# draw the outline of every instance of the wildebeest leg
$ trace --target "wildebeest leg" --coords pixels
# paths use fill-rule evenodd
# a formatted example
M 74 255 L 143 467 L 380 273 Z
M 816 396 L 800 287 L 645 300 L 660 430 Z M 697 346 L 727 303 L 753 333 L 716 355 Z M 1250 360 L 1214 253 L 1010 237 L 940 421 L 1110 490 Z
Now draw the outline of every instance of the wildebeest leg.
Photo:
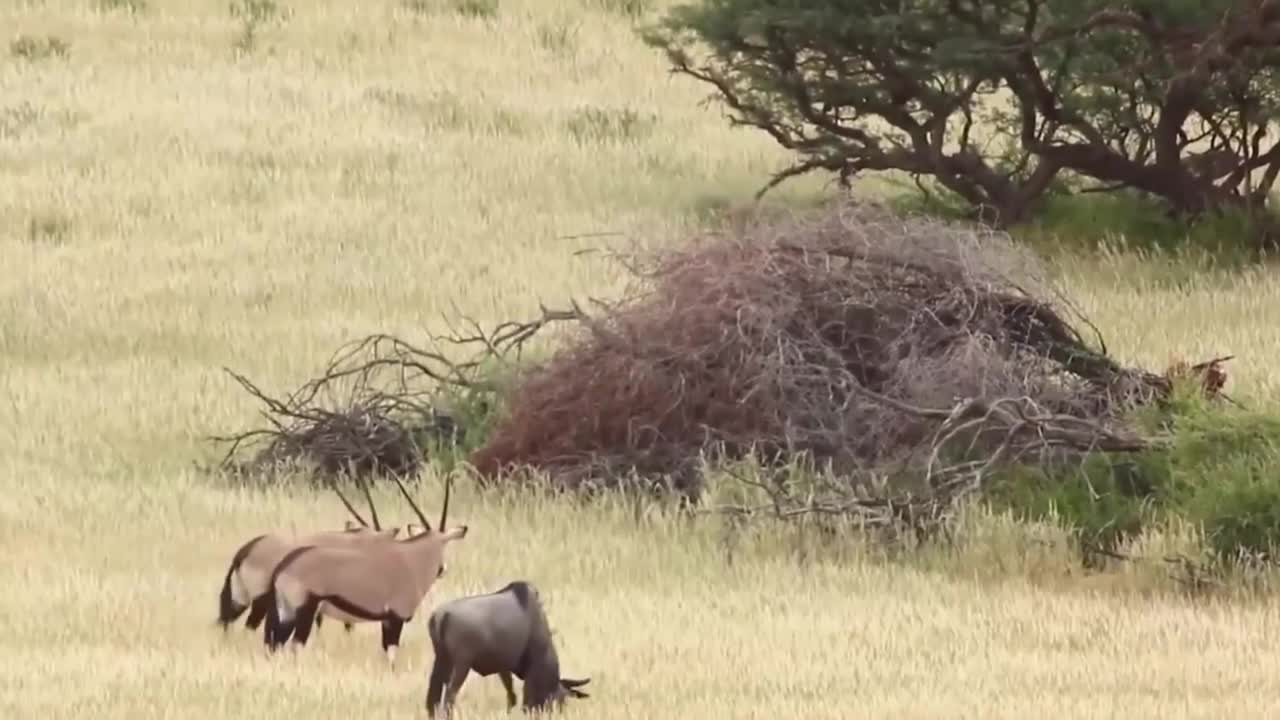
M 394 666 L 395 658 L 404 624 L 403 620 L 394 617 L 390 617 L 382 621 L 382 645 L 390 664 Z
M 266 617 L 271 600 L 270 596 L 264 594 L 253 600 L 250 605 L 250 611 L 246 619 L 245 627 L 251 630 L 255 630 L 263 621 Z
M 448 717 L 456 701 L 457 696 L 461 689 L 470 672 L 470 664 L 458 663 L 453 665 L 443 703 L 446 717 Z
M 319 601 L 314 598 L 310 598 L 298 608 L 294 623 L 294 640 L 298 646 L 304 646 L 309 638 L 313 628 L 318 609 Z
M 443 648 L 437 648 L 429 679 L 428 691 L 426 697 L 426 707 L 429 718 L 434 718 L 436 714 L 436 709 L 440 702 L 445 684 L 452 671 L 451 663 L 449 657 L 444 653 Z
M 513 685 L 513 679 L 510 672 L 502 671 L 498 673 L 506 692 L 507 700 L 507 709 L 509 710 L 517 704 L 517 699 Z

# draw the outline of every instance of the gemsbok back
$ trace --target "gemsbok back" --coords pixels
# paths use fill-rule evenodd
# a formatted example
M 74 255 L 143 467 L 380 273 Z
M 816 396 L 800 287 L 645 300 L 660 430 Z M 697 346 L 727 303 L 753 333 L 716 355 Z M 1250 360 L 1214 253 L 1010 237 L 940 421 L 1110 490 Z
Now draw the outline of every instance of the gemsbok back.
M 442 716 L 447 718 L 469 673 L 473 671 L 484 678 L 497 672 L 505 688 L 509 710 L 517 704 L 511 676 L 523 680 L 522 703 L 526 710 L 558 709 L 568 696 L 584 698 L 590 695 L 578 689 L 589 682 L 590 678 L 578 680 L 561 678 L 557 652 L 537 589 L 526 581 L 515 581 L 493 593 L 463 597 L 444 603 L 434 610 L 428 619 L 428 629 L 435 657 L 430 674 L 426 703 L 428 717 L 436 717 L 439 706 Z
M 358 546 L 309 546 L 294 549 L 278 564 L 271 578 L 268 593 L 274 597 L 269 605 L 264 641 L 272 652 L 292 638 L 298 646 L 305 645 L 319 612 L 347 623 L 376 622 L 382 624 L 382 648 L 393 666 L 404 624 L 411 620 L 425 596 L 442 573 L 446 545 L 467 535 L 467 524 L 445 530 L 451 483 L 447 479 L 439 526 L 434 530 L 399 479 L 392 475 L 401 493 L 422 523 L 423 531 L 388 543 L 369 543 Z
M 272 572 L 278 564 L 290 551 L 303 546 L 346 546 L 393 541 L 401 528 L 382 529 L 373 501 L 366 487 L 362 487 L 368 500 L 373 523 L 372 528 L 338 489 L 333 486 L 340 500 L 357 522 L 347 521 L 344 530 L 327 530 L 293 538 L 281 532 L 264 533 L 247 541 L 233 555 L 220 592 L 218 622 L 224 630 L 248 609 L 250 611 L 245 623 L 245 628 L 256 629 L 266 617 L 270 599 L 267 593 Z

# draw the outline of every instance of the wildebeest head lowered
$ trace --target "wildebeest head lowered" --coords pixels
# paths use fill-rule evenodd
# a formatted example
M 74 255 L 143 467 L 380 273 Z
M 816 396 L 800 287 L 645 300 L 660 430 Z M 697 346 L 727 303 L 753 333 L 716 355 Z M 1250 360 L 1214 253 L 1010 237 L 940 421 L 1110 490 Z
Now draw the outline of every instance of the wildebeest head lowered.
M 428 629 L 435 656 L 426 699 L 428 715 L 434 717 L 443 697 L 442 714 L 447 717 L 468 674 L 473 671 L 482 676 L 498 674 L 506 690 L 508 710 L 516 704 L 512 675 L 523 680 L 523 705 L 528 711 L 560 707 L 566 697 L 590 697 L 580 689 L 590 678 L 576 680 L 561 678 L 558 656 L 537 588 L 525 581 L 516 581 L 493 593 L 464 597 L 442 604 L 429 616 Z
M 382 647 L 393 663 L 403 625 L 412 618 L 426 594 L 443 571 L 445 549 L 448 544 L 466 536 L 468 528 L 465 524 L 445 530 L 452 481 L 446 480 L 444 500 L 438 528 L 433 528 L 397 477 L 392 476 L 405 499 L 421 521 L 422 531 L 393 542 L 344 547 L 312 546 L 294 549 L 276 566 L 268 590 L 275 598 L 268 608 L 267 627 L 263 637 L 270 649 L 275 650 L 292 636 L 298 645 L 305 645 L 318 611 L 347 623 L 377 622 L 382 624 Z
M 372 528 L 335 485 L 334 490 L 345 507 L 357 522 L 347 521 L 345 530 L 322 531 L 294 538 L 279 532 L 262 534 L 246 542 L 235 552 L 227 570 L 220 593 L 218 622 L 224 630 L 246 610 L 251 610 L 244 626 L 254 630 L 266 616 L 270 598 L 267 593 L 272 572 L 276 566 L 290 551 L 303 546 L 345 546 L 376 542 L 391 542 L 398 535 L 400 527 L 382 528 L 372 499 L 366 487 L 362 486 L 369 504 Z

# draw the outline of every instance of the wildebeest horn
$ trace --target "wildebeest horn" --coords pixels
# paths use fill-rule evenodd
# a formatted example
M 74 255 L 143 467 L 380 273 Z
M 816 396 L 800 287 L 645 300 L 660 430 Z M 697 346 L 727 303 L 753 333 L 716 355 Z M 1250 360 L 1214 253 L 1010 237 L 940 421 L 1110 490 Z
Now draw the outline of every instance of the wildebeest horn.
M 381 531 L 382 530 L 373 498 L 372 498 L 367 479 L 363 480 L 356 479 L 362 491 L 365 496 L 368 503 L 372 522 L 375 530 Z
M 368 523 L 364 520 L 338 488 L 337 482 L 335 481 L 330 483 L 332 488 L 338 496 L 345 507 L 358 522 L 364 527 L 368 527 Z
M 413 500 L 396 473 L 391 473 L 391 477 L 395 482 L 401 493 L 423 525 L 425 531 L 430 532 L 432 527 L 426 518 Z
M 439 532 L 444 532 L 447 514 L 450 495 L 451 481 L 451 475 L 445 479 L 445 491 L 442 510 L 438 527 Z

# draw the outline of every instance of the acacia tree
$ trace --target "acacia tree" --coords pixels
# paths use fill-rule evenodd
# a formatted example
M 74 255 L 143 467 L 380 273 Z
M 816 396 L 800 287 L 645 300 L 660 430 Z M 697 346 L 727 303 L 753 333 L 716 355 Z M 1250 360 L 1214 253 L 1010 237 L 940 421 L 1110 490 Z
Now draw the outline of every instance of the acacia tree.
M 1010 225 L 1027 219 L 1046 190 L 1064 173 L 1105 182 L 1105 189 L 1131 188 L 1165 200 L 1175 212 L 1192 215 L 1227 206 L 1261 209 L 1280 171 L 1280 144 L 1268 133 L 1280 110 L 1280 0 L 802 0 L 703 0 L 676 8 L 644 33 L 647 42 L 665 51 L 674 71 L 708 84 L 729 110 L 732 123 L 758 128 L 800 156 L 795 164 L 777 173 L 762 192 L 788 178 L 818 169 L 835 172 L 845 185 L 862 172 L 894 170 L 929 179 L 979 211 L 990 209 L 996 224 Z

